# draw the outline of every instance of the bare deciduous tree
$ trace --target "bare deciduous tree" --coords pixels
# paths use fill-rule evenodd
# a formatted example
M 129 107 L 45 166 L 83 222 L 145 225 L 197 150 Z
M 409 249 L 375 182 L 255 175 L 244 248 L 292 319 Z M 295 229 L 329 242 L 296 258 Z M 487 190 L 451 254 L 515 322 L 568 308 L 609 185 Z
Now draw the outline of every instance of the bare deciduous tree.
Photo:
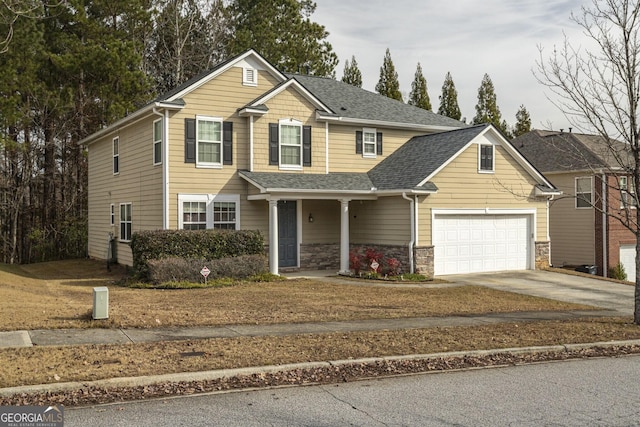
M 601 137 L 602 149 L 615 160 L 616 168 L 631 179 L 634 185 L 628 189 L 632 194 L 634 200 L 639 200 L 640 192 L 640 134 L 638 112 L 640 100 L 640 0 L 593 0 L 591 7 L 582 7 L 579 14 L 572 14 L 571 19 L 583 29 L 589 48 L 576 47 L 566 36 L 562 45 L 547 56 L 541 48 L 535 74 L 539 82 L 551 91 L 549 99 L 562 111 L 573 126 Z M 634 323 L 640 325 L 640 231 L 639 227 L 640 209 L 626 209 L 627 218 L 621 222 L 636 235 L 636 271 Z M 616 140 L 623 141 L 625 149 L 621 151 Z M 578 46 L 584 45 L 586 40 L 580 40 Z

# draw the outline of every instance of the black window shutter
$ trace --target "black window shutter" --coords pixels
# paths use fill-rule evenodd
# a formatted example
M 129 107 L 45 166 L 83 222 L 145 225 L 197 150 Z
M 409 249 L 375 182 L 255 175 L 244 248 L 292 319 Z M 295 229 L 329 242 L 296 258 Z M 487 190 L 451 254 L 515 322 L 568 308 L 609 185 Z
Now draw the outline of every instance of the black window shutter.
M 376 150 L 376 154 L 378 155 L 382 155 L 383 153 L 383 137 L 381 132 L 378 132 L 376 135 L 376 145 L 377 143 Z
M 311 153 L 311 126 L 303 126 L 302 142 L 303 146 L 303 166 L 312 166 Z
M 185 118 L 185 163 L 196 163 L 196 119 Z
M 279 125 L 276 123 L 269 123 L 269 165 L 279 165 Z
M 363 152 L 363 132 L 361 131 L 356 131 L 356 151 L 355 149 L 356 154 L 362 154 Z
M 223 122 L 223 165 L 233 165 L 233 122 Z

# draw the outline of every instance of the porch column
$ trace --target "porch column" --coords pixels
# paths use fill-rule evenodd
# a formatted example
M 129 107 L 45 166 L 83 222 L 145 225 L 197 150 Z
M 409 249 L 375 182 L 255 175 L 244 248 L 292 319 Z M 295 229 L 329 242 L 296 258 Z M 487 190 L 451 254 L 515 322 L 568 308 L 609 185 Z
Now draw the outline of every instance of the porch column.
M 277 275 L 279 274 L 278 270 L 279 256 L 278 247 L 279 243 L 278 238 L 278 200 L 270 200 L 269 201 L 269 263 L 270 273 Z
M 344 274 L 349 273 L 349 199 L 344 199 L 340 201 L 341 205 L 341 226 L 340 249 L 340 269 L 339 273 L 343 273 Z

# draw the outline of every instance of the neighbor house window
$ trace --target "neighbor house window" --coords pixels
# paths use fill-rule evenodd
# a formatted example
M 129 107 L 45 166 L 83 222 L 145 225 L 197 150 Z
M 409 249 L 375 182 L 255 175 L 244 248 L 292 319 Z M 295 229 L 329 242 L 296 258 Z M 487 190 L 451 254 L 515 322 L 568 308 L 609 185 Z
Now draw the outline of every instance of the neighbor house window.
M 116 138 L 113 138 L 112 150 L 113 156 L 113 174 L 119 174 L 119 137 L 114 137 Z
M 288 168 L 302 168 L 302 124 L 298 121 L 288 119 L 279 122 L 279 132 L 280 138 L 279 142 L 280 146 L 280 159 L 279 163 L 281 167 Z
M 154 165 L 162 163 L 162 144 L 163 136 L 162 123 L 162 119 L 159 119 L 153 122 L 153 159 Z
M 112 204 L 110 206 L 110 225 L 113 226 L 115 225 L 115 206 L 116 205 Z
M 131 240 L 132 232 L 132 203 L 121 203 L 120 206 L 120 241 L 124 241 L 127 242 Z
M 482 144 L 478 147 L 480 148 L 479 153 L 479 170 L 482 172 L 494 172 L 494 146 L 490 144 Z
M 377 153 L 376 152 L 376 129 L 369 129 L 365 128 L 363 131 L 363 157 L 375 157 Z
M 576 208 L 588 208 L 592 207 L 592 181 L 591 177 L 581 177 L 575 179 Z
M 636 207 L 637 203 L 635 199 L 635 192 L 633 182 L 629 180 L 627 176 L 619 177 L 619 183 L 621 198 L 621 208 L 628 207 Z
M 197 202 L 187 201 L 183 202 L 183 206 L 182 218 L 183 224 L 182 228 L 187 230 L 206 229 L 207 221 L 207 202 Z
M 218 118 L 206 117 L 201 116 L 197 118 L 197 155 L 196 164 L 204 166 L 222 166 L 222 119 Z
M 240 199 L 239 195 L 190 194 L 179 194 L 179 228 L 192 230 L 197 229 L 239 229 L 239 207 Z

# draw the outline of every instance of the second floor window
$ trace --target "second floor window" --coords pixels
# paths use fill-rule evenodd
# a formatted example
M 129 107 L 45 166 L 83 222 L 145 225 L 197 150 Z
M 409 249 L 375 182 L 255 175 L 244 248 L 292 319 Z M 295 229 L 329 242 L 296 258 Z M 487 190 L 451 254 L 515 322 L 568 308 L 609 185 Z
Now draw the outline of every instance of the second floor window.
M 153 163 L 158 164 L 162 163 L 162 138 L 163 134 L 162 129 L 162 119 L 154 121 L 153 126 Z
M 489 144 L 481 144 L 480 146 L 479 167 L 480 172 L 494 172 L 494 146 Z
M 197 164 L 208 166 L 217 166 L 222 164 L 222 120 L 208 117 L 198 117 L 197 122 Z
M 621 208 L 628 207 L 636 207 L 637 203 L 635 197 L 635 192 L 633 183 L 627 176 L 619 177 L 619 183 L 621 198 Z
M 576 208 L 592 208 L 592 182 L 591 177 L 578 177 L 575 181 Z
M 113 173 L 114 175 L 119 173 L 119 137 L 117 137 L 113 139 Z
M 302 168 L 302 124 L 298 122 L 289 120 L 280 123 L 280 166 L 285 167 Z

